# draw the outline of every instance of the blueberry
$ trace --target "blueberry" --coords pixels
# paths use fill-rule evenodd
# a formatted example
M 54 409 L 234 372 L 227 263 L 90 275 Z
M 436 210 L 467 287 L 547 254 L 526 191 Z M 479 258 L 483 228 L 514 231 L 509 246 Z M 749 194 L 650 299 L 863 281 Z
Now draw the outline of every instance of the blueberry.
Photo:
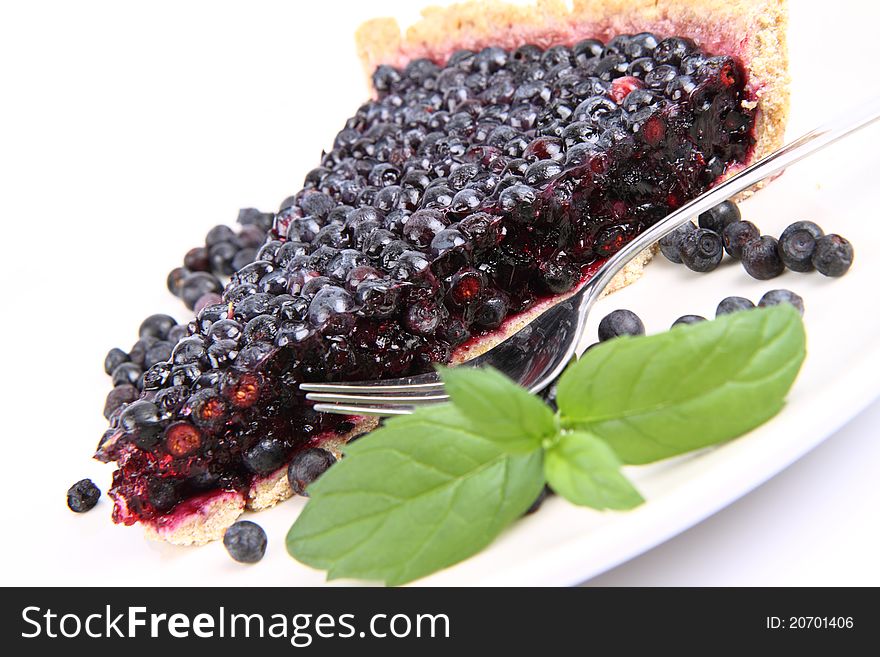
M 169 273 L 166 280 L 166 284 L 169 291 L 175 296 L 180 296 L 183 282 L 186 277 L 190 274 L 190 271 L 184 267 L 179 267 L 172 270 Z
M 816 249 L 816 239 L 808 230 L 799 229 L 792 231 L 786 230 L 778 243 L 779 255 L 786 267 L 793 271 L 800 272 L 808 272 L 814 269 L 812 259 Z
M 716 317 L 737 312 L 739 311 L 753 309 L 755 306 L 753 302 L 743 297 L 735 296 L 730 296 L 723 299 L 718 305 L 716 311 Z
M 136 385 L 142 374 L 142 370 L 137 364 L 130 363 L 122 363 L 115 368 L 112 373 L 112 381 L 114 386 L 119 386 L 127 384 Z
M 229 227 L 225 225 L 217 225 L 208 232 L 205 239 L 206 246 L 211 247 L 217 244 L 227 242 L 225 243 L 235 242 L 236 236 L 233 230 Z
M 690 315 L 684 315 L 680 317 L 673 322 L 672 327 L 683 325 L 688 325 L 706 321 L 706 318 L 698 315 L 688 314 Z
M 161 340 L 167 339 L 169 330 L 177 324 L 176 320 L 168 315 L 162 314 L 155 314 L 146 318 L 141 324 L 139 328 L 139 337 L 152 337 Z
M 743 249 L 747 243 L 760 237 L 760 233 L 757 227 L 749 221 L 736 221 L 725 226 L 722 235 L 722 239 L 725 249 L 730 256 L 737 259 L 741 259 Z
M 90 479 L 83 479 L 71 486 L 67 492 L 67 504 L 70 509 L 77 513 L 81 513 L 89 511 L 96 505 L 101 494 L 100 490 L 96 486 Z
M 129 355 L 130 361 L 139 367 L 143 368 L 145 362 L 146 354 L 150 347 L 154 345 L 158 340 L 157 338 L 146 336 L 136 341 L 129 351 Z
M 283 441 L 277 438 L 265 437 L 257 441 L 243 453 L 242 460 L 245 466 L 253 473 L 263 475 L 271 473 L 281 467 L 286 459 L 288 450 Z
M 799 221 L 791 224 L 781 233 L 779 240 L 781 242 L 790 234 L 799 230 L 806 230 L 816 241 L 824 235 L 822 228 L 815 223 L 810 221 Z
M 775 238 L 768 236 L 763 236 L 748 242 L 742 249 L 742 262 L 747 274 L 759 280 L 766 280 L 776 277 L 783 273 L 785 266 L 778 252 L 778 244 Z
M 211 265 L 208 255 L 208 250 L 204 247 L 195 247 L 187 252 L 184 257 L 183 262 L 185 268 L 190 271 L 210 271 Z
M 315 328 L 321 328 L 340 314 L 348 314 L 354 311 L 356 307 L 355 301 L 345 289 L 337 286 L 327 285 L 316 293 L 310 304 L 308 314 L 309 320 Z
M 552 488 L 551 490 L 546 484 L 540 492 L 538 496 L 529 508 L 525 512 L 523 515 L 530 515 L 537 512 L 543 504 L 547 497 L 553 494 Z
M 167 341 L 175 344 L 188 335 L 188 329 L 187 325 L 182 324 L 178 324 L 170 329 L 168 333 Z
M 208 342 L 216 342 L 226 340 L 237 341 L 242 337 L 243 329 L 242 325 L 238 321 L 227 319 L 222 319 L 211 324 L 207 333 Z
M 113 348 L 106 354 L 104 362 L 104 370 L 109 376 L 120 364 L 131 361 L 129 354 L 118 348 Z
M 720 235 L 728 225 L 741 220 L 741 214 L 737 205 L 731 201 L 727 200 L 707 211 L 699 215 L 698 222 L 700 227 L 714 231 Z
M 241 563 L 257 563 L 264 557 L 267 545 L 267 537 L 265 531 L 258 525 L 250 521 L 238 521 L 225 530 L 223 544 L 232 558 Z
M 661 253 L 670 261 L 678 264 L 682 263 L 680 252 L 681 243 L 685 236 L 697 229 L 693 222 L 689 221 L 671 232 L 659 240 L 659 245 Z
M 185 365 L 199 362 L 205 355 L 205 340 L 200 336 L 192 336 L 181 341 L 174 346 L 171 357 L 172 361 L 175 365 Z
M 804 305 L 802 297 L 791 291 L 786 289 L 777 289 L 769 291 L 763 295 L 758 304 L 759 307 L 767 307 L 787 303 L 795 307 L 802 316 L 804 312 Z
M 226 276 L 233 274 L 236 270 L 232 265 L 233 260 L 239 251 L 238 247 L 230 242 L 221 242 L 210 247 L 208 254 L 210 265 L 210 269 L 216 273 Z
M 122 384 L 111 389 L 106 398 L 103 414 L 105 418 L 109 419 L 114 412 L 125 404 L 128 404 L 138 399 L 140 394 L 136 386 L 129 384 Z
M 183 280 L 180 286 L 180 296 L 184 303 L 189 309 L 193 309 L 197 301 L 206 294 L 222 292 L 223 287 L 218 279 L 211 274 L 203 272 L 193 272 L 186 276 Z
M 162 340 L 150 346 L 147 351 L 144 360 L 144 368 L 148 369 L 161 362 L 168 361 L 171 357 L 172 352 L 175 344 L 169 341 Z
M 159 409 L 153 402 L 146 400 L 138 400 L 125 407 L 120 416 L 119 424 L 121 429 L 130 436 L 137 446 L 147 450 L 152 449 L 158 442 L 162 429 Z
M 713 231 L 703 228 L 699 228 L 684 236 L 681 242 L 679 252 L 682 262 L 690 269 L 697 272 L 708 272 L 716 269 L 723 256 L 723 248 L 720 236 Z
M 295 454 L 288 468 L 288 480 L 294 493 L 299 495 L 308 496 L 306 488 L 325 472 L 328 468 L 336 462 L 335 456 L 327 450 L 313 447 L 301 450 Z
M 830 234 L 817 239 L 816 248 L 812 258 L 812 262 L 817 271 L 826 276 L 835 277 L 843 276 L 849 269 L 853 260 L 853 247 L 845 238 L 835 234 Z
M 600 343 L 616 337 L 625 335 L 636 336 L 645 334 L 645 328 L 640 318 L 634 312 L 624 309 L 618 309 L 605 316 L 599 323 L 598 332 L 598 336 Z
M 159 512 L 165 513 L 171 510 L 179 501 L 178 491 L 174 481 L 167 479 L 150 479 L 147 484 L 147 499 Z
M 509 300 L 502 294 L 493 294 L 483 299 L 476 312 L 474 320 L 476 324 L 485 328 L 496 328 L 500 326 L 507 314 L 509 306 Z

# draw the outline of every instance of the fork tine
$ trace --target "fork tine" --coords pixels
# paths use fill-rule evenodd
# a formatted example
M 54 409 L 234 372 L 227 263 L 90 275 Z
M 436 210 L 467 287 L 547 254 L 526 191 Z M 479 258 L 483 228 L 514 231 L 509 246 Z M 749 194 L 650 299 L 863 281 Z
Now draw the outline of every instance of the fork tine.
M 316 404 L 313 409 L 318 412 L 331 413 L 346 415 L 377 416 L 392 416 L 407 415 L 412 413 L 412 409 L 402 408 L 386 408 L 375 406 L 353 406 L 329 404 Z
M 442 382 L 432 383 L 427 383 L 392 385 L 382 385 L 380 381 L 369 383 L 356 383 L 352 384 L 336 383 L 331 384 L 323 383 L 303 383 L 299 385 L 300 390 L 308 392 L 327 393 L 337 392 L 342 393 L 367 393 L 371 394 L 407 392 L 411 393 L 440 391 L 444 388 Z
M 334 393 L 308 393 L 305 398 L 310 401 L 336 403 L 355 403 L 378 404 L 393 406 L 398 405 L 409 405 L 435 403 L 448 401 L 449 397 L 445 394 L 427 395 L 417 395 L 387 396 L 379 394 L 361 395 L 353 395 Z

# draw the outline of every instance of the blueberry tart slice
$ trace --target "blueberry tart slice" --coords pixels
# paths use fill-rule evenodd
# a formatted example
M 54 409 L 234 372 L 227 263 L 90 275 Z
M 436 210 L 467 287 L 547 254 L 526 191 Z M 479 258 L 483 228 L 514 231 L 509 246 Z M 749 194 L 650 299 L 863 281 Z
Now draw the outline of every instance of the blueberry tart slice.
M 437 363 L 458 363 L 486 350 L 577 287 L 634 236 L 723 177 L 781 144 L 788 104 L 784 2 L 764 0 L 575 0 L 573 7 L 551 0 L 528 6 L 483 1 L 430 10 L 403 35 L 394 20 L 376 19 L 357 32 L 358 48 L 373 80 L 374 95 L 349 118 L 300 190 L 281 205 L 266 243 L 251 262 L 232 274 L 220 303 L 202 308 L 169 356 L 144 373 L 141 397 L 114 412 L 96 458 L 117 463 L 111 494 L 115 522 L 145 525 L 149 534 L 182 545 L 218 539 L 245 507 L 264 508 L 300 491 L 338 457 L 341 444 L 374 426 L 373 419 L 317 414 L 298 391 L 299 382 L 372 379 L 422 373 Z M 616 288 L 636 278 L 651 253 L 644 253 L 615 282 Z

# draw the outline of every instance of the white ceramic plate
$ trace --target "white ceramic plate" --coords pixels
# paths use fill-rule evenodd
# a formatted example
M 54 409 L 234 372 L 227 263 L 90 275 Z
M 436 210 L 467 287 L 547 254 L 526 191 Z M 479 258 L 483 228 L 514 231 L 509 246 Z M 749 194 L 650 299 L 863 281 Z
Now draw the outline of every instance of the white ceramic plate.
M 840 280 L 790 273 L 770 282 L 753 281 L 730 259 L 712 275 L 698 275 L 658 258 L 639 282 L 598 304 L 587 334 L 592 338 L 602 315 L 618 307 L 632 308 L 643 317 L 650 333 L 665 330 L 676 317 L 689 312 L 711 316 L 720 298 L 734 293 L 756 300 L 770 288 L 789 287 L 805 297 L 809 355 L 784 410 L 765 426 L 724 446 L 649 466 L 627 469 L 648 503 L 629 513 L 600 513 L 574 507 L 557 498 L 548 500 L 540 512 L 518 522 L 482 554 L 420 582 L 432 585 L 576 584 L 662 542 L 732 502 L 800 457 L 880 395 L 880 334 L 876 288 L 880 275 L 880 248 L 874 171 L 880 170 L 879 125 L 797 167 L 741 207 L 745 217 L 776 236 L 791 220 L 811 219 L 853 241 L 857 257 L 851 272 Z M 44 468 L 45 485 L 34 487 L 26 472 L 12 474 L 17 490 L 30 490 L 32 498 L 12 510 L 31 531 L 31 550 L 16 549 L 4 562 L 17 564 L 4 578 L 8 583 L 117 584 L 318 585 L 325 576 L 293 561 L 284 551 L 284 535 L 304 502 L 298 498 L 256 516 L 270 536 L 267 558 L 252 568 L 231 562 L 220 543 L 195 550 L 144 541 L 140 529 L 115 527 L 108 521 L 109 505 L 105 499 L 94 512 L 77 517 L 64 509 L 59 494 L 78 476 L 93 476 L 106 489 L 107 469 L 86 459 L 92 443 L 79 427 L 98 426 L 93 413 L 106 383 L 96 375 L 94 390 L 73 388 L 53 412 L 68 419 L 62 430 L 49 423 L 45 439 L 57 440 L 59 459 Z M 809 14 L 807 3 L 795 3 L 792 10 L 791 48 L 794 83 L 792 135 L 802 131 L 870 92 L 861 82 L 859 60 L 874 43 L 866 36 L 878 21 L 874 15 L 857 21 L 844 10 L 818 20 Z M 163 307 L 145 295 L 142 303 L 119 303 L 111 315 L 105 300 L 78 301 L 91 315 L 108 318 L 71 358 L 90 367 L 111 335 L 127 336 L 145 311 Z M 166 178 L 153 185 L 152 196 L 185 200 L 199 188 L 206 205 L 227 209 L 240 199 L 208 178 L 222 175 L 222 165 L 204 172 L 197 167 L 192 179 L 177 186 Z M 353 58 L 338 66 L 351 68 L 351 88 L 332 97 L 351 111 L 364 97 Z M 316 106 L 295 107 L 296 117 L 315 116 L 314 130 L 331 136 L 345 112 L 322 118 Z M 236 120 L 260 137 L 253 142 L 260 145 L 281 128 L 250 124 L 257 106 L 244 103 Z M 849 28 L 850 57 L 830 56 L 822 47 L 826 35 L 841 35 Z M 30 430 L 30 421 L 47 407 L 36 404 L 13 416 L 11 434 Z M 135 254 L 151 292 L 166 265 Z M 107 246 L 136 239 L 149 243 L 150 233 L 128 232 L 129 223 L 119 225 L 120 236 L 100 235 Z M 246 157 L 252 144 L 236 142 L 230 134 L 231 157 Z M 315 159 L 296 153 L 297 179 Z M 272 64 L 278 72 L 308 65 L 290 59 Z M 265 186 L 274 199 L 289 190 L 271 179 Z M 236 17 L 220 13 L 226 30 L 234 33 Z M 114 284 L 102 271 L 91 274 L 108 289 Z M 182 16 L 183 26 L 198 24 L 199 16 Z M 255 158 L 246 169 L 263 171 L 260 158 Z M 283 158 L 265 165 L 267 173 L 283 165 Z M 272 25 L 272 16 L 253 17 L 260 25 Z M 183 242 L 175 237 L 169 246 L 176 255 Z M 206 199 L 204 190 L 216 188 L 216 198 Z M 168 310 L 180 311 L 156 292 Z M 124 568 L 106 566 L 122 559 Z M 311 128 L 301 138 L 310 143 Z M 129 219 L 140 216 L 135 206 Z

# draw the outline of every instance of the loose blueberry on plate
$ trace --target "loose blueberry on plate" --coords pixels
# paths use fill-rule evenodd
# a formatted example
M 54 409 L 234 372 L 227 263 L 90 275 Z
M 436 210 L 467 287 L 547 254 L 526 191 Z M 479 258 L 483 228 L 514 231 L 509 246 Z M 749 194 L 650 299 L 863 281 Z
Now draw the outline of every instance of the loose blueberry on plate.
M 91 510 L 97 503 L 100 497 L 101 493 L 95 484 L 89 479 L 83 479 L 71 486 L 67 493 L 67 504 L 70 509 L 77 513 L 82 513 Z
M 706 318 L 699 315 L 688 314 L 680 317 L 673 322 L 672 327 L 683 325 L 688 325 L 698 323 L 706 320 Z
M 736 259 L 741 259 L 743 249 L 746 244 L 760 237 L 760 233 L 757 227 L 753 223 L 746 221 L 736 221 L 725 226 L 722 235 L 722 239 L 725 249 L 730 256 Z
M 741 214 L 739 208 L 734 202 L 727 200 L 700 215 L 698 219 L 699 227 L 708 229 L 720 235 L 728 225 L 741 220 Z
M 694 271 L 704 273 L 716 269 L 723 257 L 723 248 L 720 236 L 714 231 L 703 228 L 699 228 L 684 236 L 681 242 L 679 252 L 680 257 L 685 266 Z
M 784 232 L 778 243 L 779 254 L 782 261 L 788 269 L 798 272 L 808 272 L 814 269 L 812 259 L 816 249 L 816 239 L 810 231 L 803 229 Z
M 250 521 L 238 521 L 229 527 L 225 532 L 223 538 L 224 545 L 230 556 L 236 561 L 243 563 L 255 563 L 260 561 L 265 554 L 267 546 L 267 537 L 265 531 L 258 525 Z
M 812 259 L 813 266 L 823 275 L 833 277 L 840 277 L 847 273 L 852 264 L 854 254 L 852 245 L 844 238 L 834 233 L 820 237 L 816 242 L 816 247 Z
M 600 341 L 603 342 L 613 338 L 625 335 L 634 336 L 645 334 L 645 328 L 643 323 L 637 315 L 630 310 L 622 309 L 614 311 L 603 318 L 600 322 L 598 329 L 598 336 Z
M 687 222 L 659 240 L 659 247 L 662 254 L 669 260 L 677 264 L 681 264 L 682 262 L 680 251 L 682 241 L 686 235 L 696 230 L 696 226 L 691 222 Z
M 823 229 L 815 223 L 810 221 L 798 221 L 787 226 L 780 236 L 779 241 L 781 242 L 791 234 L 796 231 L 803 230 L 807 231 L 815 240 L 817 240 L 824 235 Z
M 730 296 L 723 299 L 718 305 L 716 311 L 716 317 L 744 310 L 748 310 L 755 307 L 754 303 L 748 299 L 738 296 Z
M 778 244 L 775 238 L 765 235 L 746 243 L 742 251 L 742 264 L 749 275 L 759 280 L 768 280 L 783 273 L 785 266 L 778 252 Z
M 802 316 L 804 313 L 804 305 L 802 297 L 791 291 L 786 289 L 777 289 L 769 291 L 762 296 L 758 304 L 759 307 L 765 307 L 778 305 L 784 303 L 788 303 L 797 309 Z

